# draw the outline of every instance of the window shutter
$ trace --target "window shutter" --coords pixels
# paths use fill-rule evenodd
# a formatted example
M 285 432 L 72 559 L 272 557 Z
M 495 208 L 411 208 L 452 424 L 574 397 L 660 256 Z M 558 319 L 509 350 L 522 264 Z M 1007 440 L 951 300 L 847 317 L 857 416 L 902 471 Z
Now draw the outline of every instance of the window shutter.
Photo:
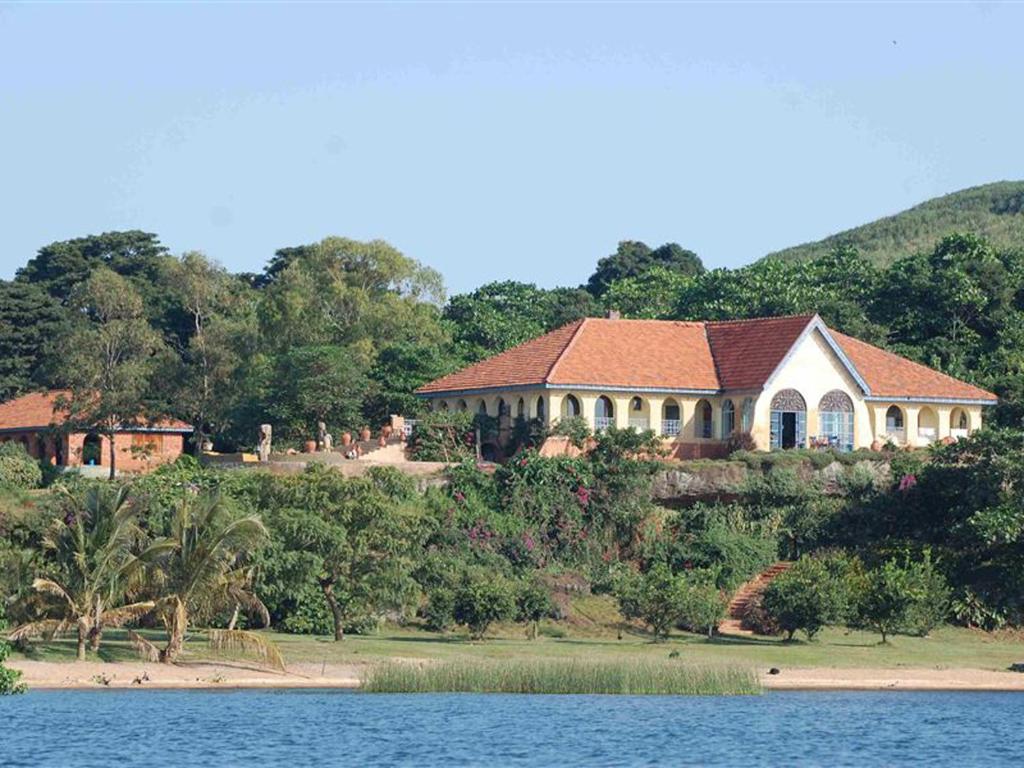
M 771 449 L 776 449 L 781 448 L 782 434 L 782 412 L 773 410 L 771 413 L 770 422 L 771 433 L 770 440 Z
M 800 448 L 806 447 L 806 411 L 798 411 L 796 414 L 796 445 Z

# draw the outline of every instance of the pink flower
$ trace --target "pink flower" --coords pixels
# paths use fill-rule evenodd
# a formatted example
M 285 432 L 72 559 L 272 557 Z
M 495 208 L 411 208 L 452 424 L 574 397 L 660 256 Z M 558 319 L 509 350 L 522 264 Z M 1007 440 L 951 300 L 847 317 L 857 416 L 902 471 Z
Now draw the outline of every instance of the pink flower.
M 901 479 L 898 487 L 901 492 L 906 492 L 916 486 L 917 482 L 916 477 L 912 474 L 906 474 Z

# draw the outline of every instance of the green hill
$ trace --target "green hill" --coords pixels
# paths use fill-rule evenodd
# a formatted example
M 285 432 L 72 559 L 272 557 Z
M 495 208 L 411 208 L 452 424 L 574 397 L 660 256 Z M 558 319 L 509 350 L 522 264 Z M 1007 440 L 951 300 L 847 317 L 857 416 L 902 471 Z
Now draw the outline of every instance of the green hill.
M 764 258 L 778 258 L 788 260 L 811 260 L 826 254 L 838 245 L 851 245 L 872 261 L 883 265 L 912 253 L 930 248 L 942 237 L 953 232 L 968 232 L 987 237 L 994 245 L 1024 247 L 1024 181 L 1004 181 L 970 188 L 929 200 L 905 211 L 828 237 L 816 242 L 806 243 L 769 254 Z

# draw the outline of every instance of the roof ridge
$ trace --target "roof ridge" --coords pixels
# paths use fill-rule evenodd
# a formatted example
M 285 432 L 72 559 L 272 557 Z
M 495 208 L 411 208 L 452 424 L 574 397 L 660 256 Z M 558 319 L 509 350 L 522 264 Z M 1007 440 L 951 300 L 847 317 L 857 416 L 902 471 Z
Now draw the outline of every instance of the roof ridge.
M 782 320 L 802 318 L 811 319 L 819 315 L 815 312 L 805 312 L 803 313 L 794 313 L 785 315 L 771 316 L 765 316 L 750 318 L 745 318 L 730 320 L 712 320 L 702 321 L 707 325 L 732 325 L 743 324 L 773 320 Z
M 568 351 L 574 344 L 579 335 L 581 330 L 588 320 L 596 318 L 585 317 L 575 321 L 576 327 L 567 343 L 562 348 L 542 378 L 543 383 L 549 383 L 550 380 L 556 368 Z M 568 323 L 564 328 L 573 323 Z

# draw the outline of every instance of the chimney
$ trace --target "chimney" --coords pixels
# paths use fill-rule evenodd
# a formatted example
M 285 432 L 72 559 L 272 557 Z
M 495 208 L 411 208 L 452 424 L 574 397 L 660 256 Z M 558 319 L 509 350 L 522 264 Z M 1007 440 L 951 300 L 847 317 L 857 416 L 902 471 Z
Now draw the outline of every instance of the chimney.
M 606 314 L 607 319 L 615 320 L 621 319 L 621 314 L 619 310 L 608 310 Z

